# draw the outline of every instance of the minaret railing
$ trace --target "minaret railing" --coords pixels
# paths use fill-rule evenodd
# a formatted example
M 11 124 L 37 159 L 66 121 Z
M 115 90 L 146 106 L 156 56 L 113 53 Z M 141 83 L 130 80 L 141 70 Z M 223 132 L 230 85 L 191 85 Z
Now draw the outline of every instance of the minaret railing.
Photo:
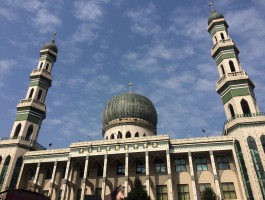
M 217 82 L 217 86 L 218 86 L 228 77 L 233 77 L 246 75 L 247 76 L 246 72 L 244 70 L 240 70 L 242 71 L 232 72 L 228 73 L 223 75 Z
M 225 121 L 225 125 L 229 123 L 230 122 L 231 122 L 237 119 L 244 118 L 259 117 L 265 117 L 265 112 L 258 112 L 256 113 L 241 114 L 236 114 L 235 117 L 233 117 Z

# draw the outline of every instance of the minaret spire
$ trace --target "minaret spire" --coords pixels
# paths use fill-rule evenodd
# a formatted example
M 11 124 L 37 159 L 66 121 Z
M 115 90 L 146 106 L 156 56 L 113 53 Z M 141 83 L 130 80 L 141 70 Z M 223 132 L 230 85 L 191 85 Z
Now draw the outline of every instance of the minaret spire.
M 259 112 L 255 96 L 254 91 L 255 86 L 241 66 L 239 58 L 239 51 L 235 43 L 230 37 L 228 33 L 228 25 L 225 20 L 223 15 L 215 11 L 209 16 L 208 22 L 208 31 L 212 36 L 214 45 L 211 50 L 213 58 L 216 62 L 220 78 L 217 82 L 216 90 L 221 97 L 228 122 L 238 117 L 250 116 Z M 229 130 L 225 129 L 226 134 L 228 134 Z M 212 12 L 214 9 L 212 7 Z M 210 4 L 211 8 L 212 4 Z
M 213 7 L 213 3 L 211 2 L 210 1 L 209 5 L 211 8 L 212 13 L 216 12 L 215 11 Z

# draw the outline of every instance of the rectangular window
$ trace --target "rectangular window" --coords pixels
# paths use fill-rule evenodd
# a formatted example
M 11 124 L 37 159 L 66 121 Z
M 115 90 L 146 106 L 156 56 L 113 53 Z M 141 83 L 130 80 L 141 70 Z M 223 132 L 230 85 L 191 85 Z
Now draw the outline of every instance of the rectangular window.
M 103 168 L 101 164 L 98 164 L 97 172 L 97 176 L 103 176 Z
M 201 183 L 199 184 L 200 194 L 202 198 L 202 195 L 203 191 L 207 188 L 211 188 L 211 184 L 209 183 Z
M 43 194 L 44 196 L 48 196 L 48 192 L 50 191 L 47 190 L 43 190 Z
M 234 184 L 233 182 L 229 182 L 227 183 L 222 183 L 222 187 L 224 199 L 235 199 L 237 198 L 236 195 Z
M 166 173 L 166 165 L 163 160 L 158 160 L 155 162 L 156 172 L 157 173 Z
M 117 165 L 117 175 L 125 175 L 125 168 L 123 164 L 124 163 L 118 162 Z
M 156 188 L 156 192 L 157 200 L 167 200 L 168 198 L 167 190 L 167 186 L 165 185 L 157 185 Z
M 62 194 L 62 190 L 60 190 L 58 194 L 58 198 L 56 199 L 61 200 Z
M 187 171 L 186 164 L 186 160 L 181 158 L 177 159 L 175 161 L 176 168 L 176 172 L 180 172 Z
M 207 171 L 208 169 L 207 159 L 204 157 L 199 157 L 195 159 L 195 160 L 197 171 Z
M 226 170 L 230 169 L 230 166 L 229 161 L 227 156 L 221 155 L 223 156 L 221 156 L 217 159 L 218 167 L 219 170 Z
M 76 200 L 80 200 L 81 199 L 81 195 L 82 189 L 78 189 L 77 192 Z
M 101 196 L 102 188 L 96 188 L 95 191 L 95 195 L 100 196 Z
M 187 184 L 178 184 L 177 186 L 178 196 L 178 200 L 190 200 L 189 189 L 189 185 Z
M 145 164 L 141 163 L 142 162 L 137 162 L 136 165 L 136 174 L 146 174 L 146 168 Z

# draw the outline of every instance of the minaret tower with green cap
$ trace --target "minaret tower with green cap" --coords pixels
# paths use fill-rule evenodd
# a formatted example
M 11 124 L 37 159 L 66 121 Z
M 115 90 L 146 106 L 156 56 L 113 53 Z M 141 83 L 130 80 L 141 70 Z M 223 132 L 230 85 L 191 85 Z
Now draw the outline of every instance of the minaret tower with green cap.
M 235 43 L 230 37 L 228 33 L 228 25 L 223 15 L 217 12 L 212 7 L 212 12 L 208 20 L 208 31 L 211 35 L 213 40 L 213 46 L 211 50 L 211 54 L 217 65 L 218 72 L 220 77 L 216 85 L 216 90 L 221 97 L 227 119 L 224 126 L 223 135 L 228 135 L 234 137 L 234 152 L 236 156 L 237 170 L 241 178 L 240 180 L 242 189 L 245 191 L 244 195 L 244 199 L 253 200 L 260 200 L 265 199 L 265 174 L 264 170 L 265 162 L 264 158 L 265 156 L 265 113 L 259 111 L 254 92 L 255 86 L 247 74 L 242 67 L 238 56 L 239 52 L 238 48 Z
M 26 151 L 42 150 L 46 148 L 37 142 L 39 132 L 42 122 L 46 116 L 46 108 L 45 101 L 48 90 L 51 86 L 52 80 L 52 71 L 53 65 L 56 61 L 58 50 L 53 38 L 50 42 L 46 43 L 40 51 L 40 58 L 36 69 L 33 70 L 30 75 L 30 82 L 28 90 L 24 99 L 20 100 L 17 106 L 17 112 L 14 124 L 9 137 L 3 138 L 0 142 L 0 160 L 2 160 L 3 166 L 0 172 L 0 192 L 8 188 L 15 188 L 20 169 L 22 165 L 23 158 L 22 157 Z

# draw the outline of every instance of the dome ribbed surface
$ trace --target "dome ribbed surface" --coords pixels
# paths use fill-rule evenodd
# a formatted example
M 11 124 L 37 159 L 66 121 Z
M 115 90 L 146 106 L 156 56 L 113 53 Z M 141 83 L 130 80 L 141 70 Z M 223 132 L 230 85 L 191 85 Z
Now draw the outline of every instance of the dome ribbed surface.
M 49 49 L 55 52 L 56 53 L 58 53 L 58 49 L 55 43 L 54 44 L 54 40 L 50 40 L 52 41 L 46 43 L 42 48 L 42 50 L 47 49 Z
M 222 14 L 215 11 L 213 11 L 209 17 L 208 20 L 208 25 L 214 20 L 224 18 L 224 16 Z
M 155 108 L 153 104 L 149 99 L 144 96 L 138 94 L 132 93 L 124 93 L 114 97 L 108 101 L 103 112 L 103 119 L 102 123 L 104 128 L 110 122 L 114 120 L 124 119 L 131 118 L 141 119 L 146 121 L 153 125 L 156 129 L 157 121 L 157 113 Z

